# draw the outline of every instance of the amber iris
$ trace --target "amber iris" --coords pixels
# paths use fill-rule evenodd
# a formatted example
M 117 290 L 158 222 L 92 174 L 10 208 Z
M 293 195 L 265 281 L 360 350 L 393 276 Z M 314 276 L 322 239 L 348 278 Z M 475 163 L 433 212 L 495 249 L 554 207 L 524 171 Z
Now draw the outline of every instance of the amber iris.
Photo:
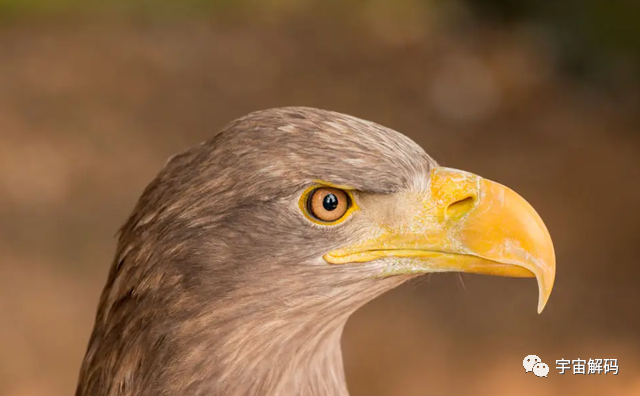
M 318 220 L 325 222 L 332 222 L 338 220 L 345 215 L 350 204 L 348 194 L 342 190 L 328 187 L 322 187 L 315 190 L 309 195 L 308 204 L 309 213 Z

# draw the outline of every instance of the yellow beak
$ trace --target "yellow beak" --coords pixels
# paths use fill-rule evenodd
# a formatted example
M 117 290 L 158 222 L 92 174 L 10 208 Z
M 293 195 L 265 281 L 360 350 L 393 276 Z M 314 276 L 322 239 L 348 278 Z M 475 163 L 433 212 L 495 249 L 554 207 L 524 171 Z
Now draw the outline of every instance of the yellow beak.
M 445 168 L 436 168 L 431 171 L 428 193 L 414 198 L 416 209 L 409 218 L 394 226 L 382 226 L 375 236 L 362 242 L 335 250 L 324 256 L 326 261 L 333 264 L 365 262 L 381 258 L 393 257 L 412 260 L 399 260 L 394 273 L 412 273 L 453 271 L 513 277 L 537 277 L 539 292 L 538 313 L 542 312 L 549 298 L 555 278 L 555 253 L 550 235 L 542 220 L 530 204 L 509 188 L 466 172 Z

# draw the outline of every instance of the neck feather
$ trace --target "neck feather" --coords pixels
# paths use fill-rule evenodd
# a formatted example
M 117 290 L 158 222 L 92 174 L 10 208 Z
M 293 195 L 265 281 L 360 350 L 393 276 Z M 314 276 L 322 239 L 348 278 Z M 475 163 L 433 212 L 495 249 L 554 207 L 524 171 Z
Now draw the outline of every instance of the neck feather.
M 227 337 L 224 343 L 231 353 L 226 356 L 219 356 L 218 364 L 223 369 L 208 381 L 202 381 L 202 394 L 221 394 L 235 396 L 255 395 L 284 396 L 294 395 L 299 396 L 348 396 L 344 374 L 340 341 L 345 321 L 341 322 L 325 323 L 326 327 L 321 328 L 316 325 L 304 324 L 282 327 L 276 323 L 266 324 L 253 329 L 240 329 L 234 334 Z M 268 327 L 274 329 L 269 332 Z
M 199 276 L 187 279 L 181 274 L 175 278 L 165 272 L 157 288 L 142 289 L 139 280 L 111 275 L 102 297 L 97 319 L 82 368 L 76 396 L 176 396 L 180 395 L 213 396 L 348 396 L 344 373 L 340 343 L 344 326 L 352 313 L 368 301 L 406 280 L 399 277 L 377 278 L 373 269 L 370 277 L 340 275 L 339 268 L 318 267 L 306 270 L 309 274 L 284 279 L 276 277 L 266 278 L 267 273 L 283 273 L 276 271 L 267 271 L 261 281 L 252 283 L 253 287 L 241 287 L 243 280 L 236 275 L 234 287 L 230 282 L 203 283 L 202 279 L 224 279 L 220 276 Z M 321 283 L 330 278 L 334 283 L 329 286 Z M 352 265 L 351 271 L 367 269 Z M 290 279 L 304 279 L 297 283 Z M 136 282 L 131 288 L 127 282 Z

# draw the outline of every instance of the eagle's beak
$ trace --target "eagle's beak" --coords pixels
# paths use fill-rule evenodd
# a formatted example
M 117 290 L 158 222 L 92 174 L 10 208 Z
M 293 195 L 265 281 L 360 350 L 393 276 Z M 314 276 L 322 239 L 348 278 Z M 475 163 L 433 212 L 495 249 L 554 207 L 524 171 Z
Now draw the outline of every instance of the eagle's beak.
M 412 214 L 393 226 L 382 226 L 375 236 L 363 242 L 332 251 L 325 256 L 325 260 L 333 264 L 364 262 L 386 257 L 409 258 L 414 260 L 398 260 L 393 273 L 409 273 L 453 271 L 515 277 L 537 277 L 539 291 L 538 313 L 542 311 L 547 302 L 553 286 L 555 275 L 555 253 L 550 235 L 542 220 L 530 204 L 509 188 L 466 172 L 445 168 L 436 168 L 431 171 L 428 193 L 414 199 L 407 205 L 412 208 Z

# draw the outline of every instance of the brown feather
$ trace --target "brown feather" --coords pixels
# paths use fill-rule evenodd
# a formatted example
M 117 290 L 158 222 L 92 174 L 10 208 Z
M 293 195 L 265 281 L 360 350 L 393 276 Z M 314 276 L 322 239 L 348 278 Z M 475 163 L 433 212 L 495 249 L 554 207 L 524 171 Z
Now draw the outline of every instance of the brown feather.
M 351 186 L 362 196 L 386 196 L 401 191 L 424 188 L 433 162 L 420 147 L 403 135 L 379 125 L 342 114 L 309 108 L 293 107 L 256 112 L 234 121 L 211 139 L 173 157 L 146 189 L 119 235 L 116 255 L 100 300 L 95 325 L 81 370 L 76 396 L 227 395 L 231 396 L 292 395 L 347 395 L 339 343 L 343 327 L 352 312 L 381 293 L 407 280 L 403 277 L 379 278 L 380 264 L 329 266 L 321 257 L 330 250 L 354 241 L 365 232 L 365 225 L 353 220 L 332 228 L 314 226 L 298 211 L 297 202 L 302 191 L 318 179 Z

